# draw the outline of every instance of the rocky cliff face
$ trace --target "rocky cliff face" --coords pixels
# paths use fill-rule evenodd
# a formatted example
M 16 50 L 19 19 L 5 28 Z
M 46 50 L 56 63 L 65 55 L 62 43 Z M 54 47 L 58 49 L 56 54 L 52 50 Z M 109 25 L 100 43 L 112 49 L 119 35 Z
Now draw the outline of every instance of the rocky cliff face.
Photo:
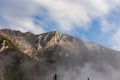
M 17 48 L 18 46 L 20 50 L 24 53 L 32 57 L 33 57 L 37 54 L 46 49 L 50 49 L 51 47 L 51 49 L 55 47 L 59 47 L 58 46 L 63 48 L 67 50 L 72 52 L 76 51 L 75 54 L 79 54 L 80 52 L 77 51 L 80 49 L 81 49 L 81 53 L 85 47 L 86 50 L 87 49 L 82 40 L 80 40 L 69 35 L 64 34 L 64 35 L 60 33 L 55 31 L 41 34 L 39 35 L 35 35 L 29 32 L 23 33 L 22 33 L 18 31 L 13 31 L 5 29 L 3 30 L 1 30 L 0 33 L 2 36 L 6 37 L 16 44 Z
M 116 62 L 116 56 L 117 56 L 119 52 L 103 47 L 94 43 L 86 42 L 72 36 L 66 34 L 62 34 L 58 32 L 55 31 L 41 34 L 37 35 L 35 35 L 29 32 L 23 33 L 22 33 L 19 31 L 10 30 L 6 29 L 2 29 L 4 30 L 0 30 L 0 75 L 0 80 L 44 80 L 50 78 L 54 73 L 55 72 L 60 70 L 56 70 L 59 68 L 63 70 L 68 70 L 77 66 L 84 66 L 85 63 L 91 63 L 95 65 L 96 69 L 101 68 L 99 69 L 103 70 L 102 64 L 108 64 L 114 67 L 116 67 L 117 63 Z

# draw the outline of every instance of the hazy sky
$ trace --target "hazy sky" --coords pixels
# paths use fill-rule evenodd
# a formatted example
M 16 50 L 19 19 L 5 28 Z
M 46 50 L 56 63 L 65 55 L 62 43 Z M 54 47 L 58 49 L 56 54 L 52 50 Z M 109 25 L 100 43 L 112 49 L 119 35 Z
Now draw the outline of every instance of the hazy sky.
M 62 33 L 65 33 L 73 35 L 80 38 L 84 40 L 91 41 L 95 42 L 107 47 L 115 49 L 120 50 L 120 0 L 0 0 L 0 28 L 6 28 L 20 30 L 24 32 L 26 31 L 30 31 L 34 33 L 39 33 L 56 30 Z

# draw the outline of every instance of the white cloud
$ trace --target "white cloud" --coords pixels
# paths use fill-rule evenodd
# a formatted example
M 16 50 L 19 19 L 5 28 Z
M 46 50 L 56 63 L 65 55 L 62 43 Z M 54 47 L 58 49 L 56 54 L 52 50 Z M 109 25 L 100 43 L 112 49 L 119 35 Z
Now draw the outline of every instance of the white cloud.
M 37 1 L 45 7 L 47 8 L 53 18 L 58 22 L 59 26 L 60 29 L 65 30 L 71 31 L 71 30 L 75 28 L 72 28 L 76 26 L 73 26 L 74 24 L 79 25 L 80 28 L 84 26 L 85 25 L 86 25 L 91 22 L 91 20 L 95 18 L 96 17 L 102 17 L 110 13 L 110 11 L 111 11 L 116 8 L 116 6 L 120 5 L 120 2 L 119 1 L 107 0 L 90 0 L 92 1 L 86 0 L 35 0 Z
M 36 27 L 33 22 L 31 18 L 26 18 L 18 19 L 20 18 L 15 18 L 8 16 L 10 17 L 4 17 L 7 21 L 8 23 L 9 21 L 8 25 L 4 26 L 6 25 L 2 25 L 0 26 L 1 30 L 2 28 L 6 28 L 10 29 L 8 28 L 15 30 L 19 30 L 23 32 L 29 31 L 35 33 L 36 34 L 44 32 L 44 30 L 40 27 Z M 9 23 L 10 23 L 10 24 L 9 25 Z
M 34 1 L 30 0 L 24 0 L 26 1 L 20 0 L 10 0 L 12 1 L 6 0 L 1 0 L 0 3 L 0 17 L 1 15 L 3 19 L 4 18 L 6 21 L 7 22 L 3 23 L 3 21 L 1 25 L 0 28 L 8 28 L 18 30 L 24 31 L 22 32 L 30 31 L 34 33 L 41 33 L 45 31 L 41 28 L 43 27 L 37 27 L 34 25 L 32 16 L 35 15 L 39 7 L 38 8 L 39 4 L 38 6 Z M 3 24 L 7 24 L 6 23 L 9 25 L 2 25 Z
M 111 11 L 116 8 L 116 6 L 120 5 L 120 1 L 118 0 L 90 0 L 92 1 L 86 0 L 10 0 L 12 1 L 6 0 L 1 0 L 0 3 L 0 12 L 2 16 L 8 16 L 9 19 L 9 16 L 14 19 L 15 18 L 16 20 L 16 17 L 19 18 L 20 21 L 24 20 L 24 16 L 25 18 L 29 18 L 34 15 L 39 13 L 41 6 L 42 6 L 47 10 L 49 14 L 56 23 L 57 21 L 58 27 L 56 27 L 63 31 L 69 31 L 73 30 L 75 26 L 72 25 L 76 25 L 80 27 L 78 28 L 83 28 L 83 26 L 86 27 L 84 26 L 88 24 L 96 17 L 102 17 L 110 13 L 110 11 Z M 30 25 L 32 22 L 31 20 L 31 22 Z M 20 25 L 22 24 L 17 24 Z M 30 19 L 26 19 L 28 20 Z M 30 21 L 26 21 L 28 22 Z
M 22 20 L 18 18 L 14 18 L 8 17 L 10 18 L 7 17 L 8 22 L 12 23 L 10 24 L 11 28 L 11 29 L 20 30 L 24 32 L 29 31 L 30 31 L 37 34 L 38 33 L 42 33 L 44 30 L 42 28 L 38 27 L 35 26 L 31 18 L 22 18 Z
M 108 42 L 107 43 L 110 44 L 112 49 L 117 50 L 117 51 L 120 51 L 120 23 L 116 23 L 117 21 L 114 21 L 112 23 L 106 20 L 106 19 L 101 20 L 101 30 L 103 33 L 100 34 L 105 34 L 106 37 L 108 37 Z M 109 36 L 109 37 L 108 36 Z
M 106 20 L 107 19 L 102 19 L 101 22 L 101 26 L 100 24 L 101 28 L 101 31 L 105 33 L 113 32 L 113 31 L 117 29 L 118 25 L 116 23 L 112 22 L 112 23 Z
M 120 30 L 119 28 L 113 37 L 113 40 L 116 42 L 120 42 Z
M 117 31 L 113 33 L 110 40 L 112 45 L 113 45 L 112 48 L 116 50 L 120 51 L 120 25 L 118 25 L 118 29 L 115 30 Z

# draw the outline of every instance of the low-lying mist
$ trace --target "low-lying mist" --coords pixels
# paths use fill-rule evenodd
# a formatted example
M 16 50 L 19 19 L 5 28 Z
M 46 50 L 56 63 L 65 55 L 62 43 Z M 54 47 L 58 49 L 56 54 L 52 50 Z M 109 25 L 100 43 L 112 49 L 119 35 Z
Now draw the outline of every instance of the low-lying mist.
M 58 76 L 58 80 L 89 80 L 87 79 L 92 80 L 120 80 L 120 55 L 119 53 L 115 54 L 111 52 L 112 53 L 96 53 L 92 54 L 92 58 L 91 55 L 91 53 L 86 53 L 80 54 L 80 55 L 76 57 L 73 55 L 69 58 L 68 59 L 69 55 L 68 54 L 67 59 L 66 59 L 60 63 L 62 63 L 62 67 L 58 62 L 57 68 L 55 72 Z M 73 54 L 75 53 L 71 53 L 69 54 Z M 67 53 L 62 53 L 65 54 Z
M 59 80 L 87 80 L 89 78 L 91 80 L 120 80 L 120 69 L 116 69 L 110 65 L 108 64 L 104 64 L 102 65 L 103 69 L 104 70 L 99 70 L 99 66 L 96 66 L 96 69 L 95 66 L 95 65 L 91 63 L 87 63 L 82 67 L 71 68 L 70 70 L 66 71 L 65 71 L 61 69 L 58 70 L 58 76 Z
M 91 61 L 85 59 L 82 61 L 80 61 L 79 57 L 72 57 L 68 58 L 68 56 L 66 57 L 60 56 L 63 58 L 56 58 L 55 63 L 54 62 L 50 63 L 49 62 L 45 60 L 41 61 L 42 60 L 36 60 L 28 59 L 24 58 L 24 61 L 22 57 L 12 56 L 6 55 L 8 56 L 1 56 L 0 63 L 0 80 L 53 80 L 53 76 L 54 76 L 56 72 L 58 80 L 88 80 L 89 77 L 89 80 L 120 80 L 120 63 L 119 61 L 120 59 L 118 55 L 115 60 L 116 60 L 115 63 L 110 64 L 109 62 L 103 60 L 99 61 L 92 61 L 98 59 L 94 59 Z M 82 65 L 78 63 L 81 62 L 82 62 Z M 22 79 L 17 79 L 20 77 Z M 88 57 L 83 57 L 86 58 L 90 58 Z M 112 60 L 110 61 L 113 61 L 113 59 L 111 58 Z M 85 60 L 87 61 L 84 61 Z M 15 77 L 16 76 L 18 77 Z

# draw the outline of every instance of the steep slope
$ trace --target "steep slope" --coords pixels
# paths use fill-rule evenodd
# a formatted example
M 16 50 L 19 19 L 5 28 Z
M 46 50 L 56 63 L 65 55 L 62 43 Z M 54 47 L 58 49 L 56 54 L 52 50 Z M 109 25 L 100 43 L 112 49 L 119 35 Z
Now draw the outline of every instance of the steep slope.
M 48 63 L 44 60 L 45 61 L 41 60 L 37 61 L 34 59 L 32 59 L 34 58 L 28 55 L 30 54 L 23 53 L 18 45 L 9 38 L 5 36 L 3 36 L 7 34 L 2 35 L 1 33 L 0 35 L 0 51 L 1 49 L 0 54 L 0 80 L 36 80 L 40 79 L 41 80 L 45 80 L 47 77 L 48 72 L 51 71 L 52 73 L 52 69 L 50 65 L 49 67 L 49 63 Z
M 1 36 L 2 35 L 13 41 L 20 49 L 21 51 L 31 56 L 32 57 L 36 54 L 40 52 L 45 49 L 57 46 L 57 45 L 64 48 L 69 51 L 73 52 L 74 51 L 78 51 L 76 50 L 81 49 L 81 51 L 82 52 L 84 48 L 86 49 L 83 43 L 83 41 L 73 37 L 69 35 L 65 35 L 65 34 L 63 35 L 58 32 L 55 31 L 51 32 L 38 35 L 35 35 L 29 32 L 25 33 L 22 33 L 18 31 L 13 31 L 6 29 L 2 30 L 0 32 Z M 75 52 L 75 54 L 79 54 L 80 52 Z
M 63 74 L 58 70 L 60 70 L 67 71 L 71 69 L 73 69 L 77 67 L 83 67 L 88 63 L 92 64 L 96 71 L 97 70 L 105 71 L 104 68 L 104 64 L 108 64 L 115 68 L 118 67 L 116 59 L 116 55 L 119 59 L 118 55 L 120 52 L 115 51 L 104 47 L 94 43 L 89 42 L 85 42 L 79 39 L 69 35 L 60 33 L 55 31 L 41 34 L 35 35 L 29 32 L 23 33 L 19 31 L 11 30 L 7 29 L 4 29 L 0 30 L 0 60 L 5 68 L 7 66 L 4 64 L 10 64 L 8 65 L 13 67 L 12 68 L 10 67 L 11 72 L 14 67 L 18 72 L 19 73 L 14 72 L 13 74 L 17 74 L 22 76 L 22 78 L 18 79 L 17 75 L 12 76 L 14 77 L 9 77 L 11 76 L 10 73 L 7 73 L 9 79 L 4 79 L 4 78 L 3 74 L 5 73 L 0 74 L 0 80 L 44 80 L 49 78 L 56 72 L 60 72 L 59 74 Z M 1 71 L 4 70 L 3 72 L 7 70 L 3 69 L 2 65 L 0 65 Z M 5 54 L 6 52 L 7 54 L 3 56 L 2 54 Z M 18 64 L 17 60 L 21 62 Z M 10 62 L 6 63 L 7 59 L 8 61 Z M 10 60 L 8 60 L 8 57 L 9 57 Z M 5 61 L 2 60 L 5 59 Z M 16 63 L 17 65 L 17 66 L 15 65 Z M 20 70 L 20 74 L 19 72 Z
M 103 47 L 97 44 L 88 42 L 84 42 L 81 40 L 72 36 L 66 34 L 62 34 L 58 32 L 55 31 L 41 34 L 37 35 L 35 35 L 29 32 L 23 33 L 22 33 L 19 31 L 14 31 L 6 29 L 2 29 L 4 30 L 0 30 L 0 33 L 1 35 L 6 37 L 15 43 L 16 45 L 21 51 L 22 52 L 33 58 L 38 59 L 41 57 L 46 57 L 46 55 L 54 55 L 54 57 L 58 57 L 57 56 L 62 58 L 65 57 L 69 58 L 74 56 L 77 57 L 81 57 L 77 59 L 83 59 L 84 57 L 84 61 L 93 61 L 91 62 L 100 61 L 106 61 L 112 63 L 111 58 L 113 58 L 114 55 L 115 57 L 118 52 L 119 54 L 119 52 Z M 58 61 L 53 58 L 52 59 L 56 61 Z M 49 52 L 51 53 L 46 53 Z

